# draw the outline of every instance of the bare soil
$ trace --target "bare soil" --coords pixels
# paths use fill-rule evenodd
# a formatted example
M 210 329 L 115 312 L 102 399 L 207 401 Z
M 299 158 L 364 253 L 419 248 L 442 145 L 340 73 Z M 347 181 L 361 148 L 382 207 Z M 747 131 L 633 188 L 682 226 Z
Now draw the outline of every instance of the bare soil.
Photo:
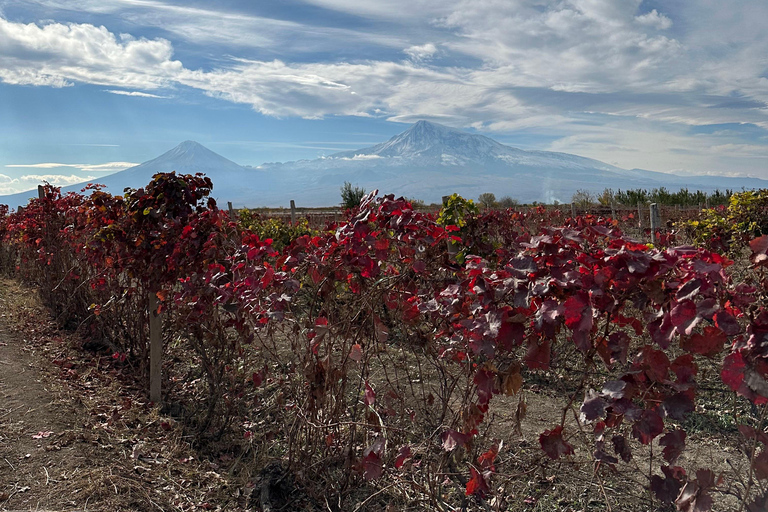
M 0 279 L 0 511 L 55 511 L 244 510 L 251 488 L 230 488 L 216 461 L 198 461 L 180 426 L 170 418 L 163 418 L 129 383 L 123 382 L 121 373 L 109 356 L 82 352 L 82 340 L 74 334 L 59 332 L 36 300 L 36 292 L 9 279 Z

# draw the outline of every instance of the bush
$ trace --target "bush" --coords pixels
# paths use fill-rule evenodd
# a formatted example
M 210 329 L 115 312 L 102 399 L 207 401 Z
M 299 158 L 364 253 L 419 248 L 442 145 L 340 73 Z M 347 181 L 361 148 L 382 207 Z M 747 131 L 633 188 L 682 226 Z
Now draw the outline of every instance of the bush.
M 366 192 L 364 188 L 356 187 L 358 186 L 353 187 L 351 183 L 345 181 L 341 189 L 341 195 L 342 201 L 341 206 L 346 209 L 353 209 L 360 205 L 361 200 L 365 196 Z
M 478 198 L 478 202 L 485 208 L 492 208 L 498 205 L 496 199 L 495 194 L 488 192 L 480 194 Z

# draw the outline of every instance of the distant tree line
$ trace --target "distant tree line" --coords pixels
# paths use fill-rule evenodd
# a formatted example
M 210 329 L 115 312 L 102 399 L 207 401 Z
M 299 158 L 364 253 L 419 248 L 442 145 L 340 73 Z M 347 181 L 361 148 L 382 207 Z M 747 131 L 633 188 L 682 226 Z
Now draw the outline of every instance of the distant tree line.
M 660 205 L 698 206 L 702 205 L 714 206 L 727 204 L 734 192 L 728 188 L 724 192 L 719 190 L 709 193 L 698 190 L 694 191 L 684 188 L 674 193 L 664 187 L 649 189 L 632 189 L 624 191 L 620 190 L 606 189 L 601 194 L 594 194 L 585 190 L 579 190 L 572 196 L 572 202 L 580 206 L 587 206 L 593 204 L 635 206 L 639 203 L 643 204 L 656 203 Z

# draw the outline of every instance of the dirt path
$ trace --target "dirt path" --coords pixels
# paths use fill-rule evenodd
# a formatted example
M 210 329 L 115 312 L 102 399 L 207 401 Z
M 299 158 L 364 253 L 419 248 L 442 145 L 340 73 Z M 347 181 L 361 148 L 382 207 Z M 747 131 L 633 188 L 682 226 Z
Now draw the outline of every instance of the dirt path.
M 232 486 L 226 473 L 216 461 L 204 460 L 190 446 L 190 436 L 171 418 L 161 416 L 157 408 L 147 403 L 142 387 L 124 376 L 108 355 L 93 354 L 81 349 L 82 341 L 76 334 L 59 331 L 37 299 L 36 292 L 13 280 L 0 277 L 0 512 L 9 511 L 139 511 L 244 510 L 252 487 Z
M 0 391 L 0 490 L 0 510 L 41 510 L 45 509 L 64 510 L 98 510 L 99 504 L 90 500 L 87 492 L 80 492 L 72 486 L 74 482 L 82 483 L 82 477 L 89 473 L 93 456 L 92 446 L 82 434 L 78 434 L 78 417 L 83 413 L 61 398 L 61 390 L 53 390 L 40 371 L 40 353 L 22 334 L 13 332 L 14 314 L 20 305 L 8 303 L 10 289 L 5 281 L 0 296 Z

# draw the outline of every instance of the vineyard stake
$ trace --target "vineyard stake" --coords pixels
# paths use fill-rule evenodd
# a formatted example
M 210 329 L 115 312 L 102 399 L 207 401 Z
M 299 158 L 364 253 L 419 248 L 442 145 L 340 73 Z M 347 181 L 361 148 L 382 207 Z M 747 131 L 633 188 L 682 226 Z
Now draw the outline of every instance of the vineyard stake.
M 233 207 L 232 202 L 227 202 L 229 214 L 231 220 L 234 220 L 234 211 Z
M 295 226 L 296 220 L 296 209 L 295 202 L 294 200 L 290 200 L 291 216 L 291 224 Z
M 650 215 L 651 237 L 651 243 L 655 245 L 655 231 L 659 226 L 660 222 L 660 218 L 659 211 L 657 203 L 650 203 Z
M 161 315 L 157 312 L 158 308 L 158 299 L 156 294 L 151 292 L 149 298 L 148 310 L 149 318 L 150 344 L 150 401 L 154 402 L 156 405 L 160 405 L 162 400 L 161 389 L 162 359 L 162 323 Z

